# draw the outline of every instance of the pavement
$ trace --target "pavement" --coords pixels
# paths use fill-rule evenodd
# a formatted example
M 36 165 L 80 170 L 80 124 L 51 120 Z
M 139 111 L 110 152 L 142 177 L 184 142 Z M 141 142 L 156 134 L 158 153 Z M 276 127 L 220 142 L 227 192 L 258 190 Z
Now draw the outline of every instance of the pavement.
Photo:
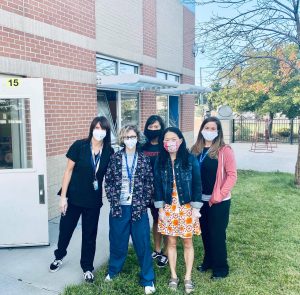
M 56 248 L 59 229 L 59 217 L 49 221 L 49 230 L 50 246 L 37 247 L 0 249 L 0 295 L 49 295 L 60 294 L 67 285 L 82 283 L 83 279 L 82 272 L 79 264 L 81 247 L 81 224 L 80 222 L 75 230 L 68 249 L 68 254 L 64 260 L 61 270 L 55 273 L 50 273 L 48 270 L 49 264 L 54 260 L 53 252 Z M 259 171 L 278 171 L 294 173 L 298 147 L 296 144 L 294 145 L 283 144 L 273 149 L 273 153 L 258 153 L 250 152 L 251 143 L 235 143 L 231 145 L 234 150 L 238 169 L 247 169 Z M 108 224 L 109 205 L 106 199 L 104 199 L 104 204 L 101 210 L 98 229 L 97 248 L 95 258 L 95 269 L 106 263 L 109 255 Z
M 60 294 L 67 285 L 76 284 L 83 282 L 83 274 L 80 265 L 81 243 L 81 222 L 80 220 L 75 230 L 68 248 L 68 253 L 63 262 L 62 268 L 58 272 L 52 273 L 49 272 L 49 266 L 54 258 L 54 252 L 58 238 L 59 228 L 59 217 L 49 221 L 49 232 L 50 246 L 0 249 L 0 295 L 51 295 Z M 107 199 L 104 199 L 104 204 L 101 209 L 98 227 L 98 233 L 96 253 L 93 267 L 97 268 L 106 263 L 109 255 L 108 224 L 109 205 Z
M 256 151 L 256 152 L 251 151 L 251 143 L 234 143 L 230 144 L 234 151 L 238 169 L 259 171 L 270 172 L 277 171 L 290 173 L 295 174 L 295 167 L 297 159 L 298 145 L 296 144 L 291 145 L 289 144 L 280 144 L 272 147 L 272 152 L 267 152 L 264 145 L 260 145 Z

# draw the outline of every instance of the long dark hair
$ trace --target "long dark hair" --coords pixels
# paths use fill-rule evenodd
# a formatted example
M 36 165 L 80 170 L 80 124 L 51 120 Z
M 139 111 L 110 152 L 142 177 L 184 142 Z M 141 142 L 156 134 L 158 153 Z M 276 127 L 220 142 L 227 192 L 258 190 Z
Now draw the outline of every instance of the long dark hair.
M 100 123 L 101 128 L 105 130 L 106 130 L 106 135 L 104 139 L 103 140 L 103 146 L 106 147 L 108 146 L 109 148 L 111 145 L 111 129 L 109 121 L 103 116 L 99 116 L 101 117 L 95 117 L 91 123 L 89 130 L 89 134 L 87 140 L 87 141 L 91 141 L 91 140 L 93 136 L 93 131 L 98 123 Z
M 199 155 L 202 151 L 205 145 L 205 140 L 201 132 L 204 128 L 207 123 L 212 122 L 216 123 L 217 126 L 218 136 L 213 140 L 212 145 L 209 150 L 209 156 L 212 158 L 217 158 L 219 149 L 225 145 L 222 127 L 220 120 L 216 117 L 211 116 L 205 119 L 202 123 L 199 130 L 197 139 L 196 143 L 192 146 L 191 151 L 195 156 Z
M 175 133 L 179 138 L 180 139 L 182 139 L 182 142 L 177 152 L 176 160 L 180 160 L 183 169 L 187 169 L 188 167 L 188 161 L 189 153 L 186 146 L 186 142 L 182 133 L 179 128 L 173 127 L 169 127 L 164 130 L 164 131 L 160 139 L 159 138 L 160 152 L 157 160 L 160 167 L 165 169 L 166 165 L 170 158 L 170 154 L 165 149 L 163 143 L 164 138 L 166 134 L 166 133 L 171 132 Z

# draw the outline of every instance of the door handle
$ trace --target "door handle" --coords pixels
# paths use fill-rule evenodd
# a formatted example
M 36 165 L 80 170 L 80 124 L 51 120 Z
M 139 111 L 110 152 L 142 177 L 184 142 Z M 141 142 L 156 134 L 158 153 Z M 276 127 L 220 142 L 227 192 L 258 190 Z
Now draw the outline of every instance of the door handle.
M 45 204 L 45 197 L 44 182 L 44 175 L 38 175 L 39 187 L 39 204 Z

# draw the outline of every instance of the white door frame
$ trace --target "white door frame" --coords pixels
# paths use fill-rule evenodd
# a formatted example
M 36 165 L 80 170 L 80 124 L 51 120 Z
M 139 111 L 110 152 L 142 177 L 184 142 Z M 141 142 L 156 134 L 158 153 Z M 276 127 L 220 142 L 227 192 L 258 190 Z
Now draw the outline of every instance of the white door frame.
M 34 246 L 35 245 L 49 245 L 48 220 L 47 176 L 46 163 L 45 121 L 44 106 L 44 102 L 43 79 L 39 78 L 0 78 L 0 99 L 29 99 L 30 103 L 30 120 L 32 155 L 32 168 L 8 169 L 0 169 L 0 185 L 1 189 L 0 196 L 0 247 Z M 9 79 L 18 79 L 19 83 L 17 86 L 10 85 Z

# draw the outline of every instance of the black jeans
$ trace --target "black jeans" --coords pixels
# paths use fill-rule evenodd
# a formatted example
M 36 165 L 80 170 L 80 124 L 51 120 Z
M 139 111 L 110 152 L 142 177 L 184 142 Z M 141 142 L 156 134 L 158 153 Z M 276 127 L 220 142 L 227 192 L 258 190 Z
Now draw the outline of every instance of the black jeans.
M 66 215 L 61 217 L 60 222 L 60 228 L 58 243 L 57 248 L 54 252 L 56 259 L 61 259 L 66 256 L 67 252 L 67 248 L 71 239 L 73 233 L 77 225 L 80 216 L 82 216 L 82 237 L 81 258 L 80 262 L 83 272 L 90 271 L 94 271 L 93 263 L 95 254 L 96 246 L 96 240 L 100 210 L 100 207 L 92 208 L 88 208 L 76 206 L 69 203 L 67 210 Z
M 229 220 L 229 216 L 230 206 L 231 201 L 227 200 L 217 204 L 213 204 L 210 208 L 208 202 L 202 202 L 204 203 L 200 211 L 201 215 L 200 222 L 202 233 L 202 237 L 204 248 L 204 258 L 202 264 L 204 268 L 211 268 L 213 272 L 213 276 L 224 276 L 228 275 L 229 271 L 229 267 L 227 261 L 226 236 L 226 229 L 228 225 Z

